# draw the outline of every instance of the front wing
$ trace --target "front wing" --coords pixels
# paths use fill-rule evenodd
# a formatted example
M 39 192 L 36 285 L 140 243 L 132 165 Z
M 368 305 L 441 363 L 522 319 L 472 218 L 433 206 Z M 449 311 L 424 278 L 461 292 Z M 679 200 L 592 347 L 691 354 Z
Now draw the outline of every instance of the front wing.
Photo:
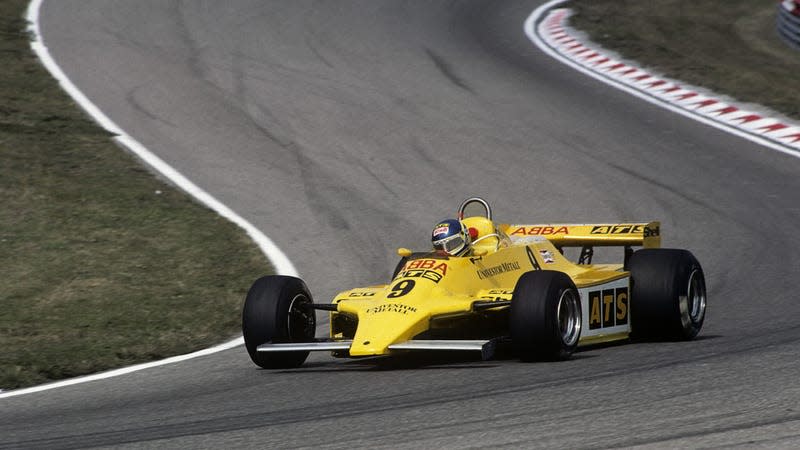
M 397 351 L 433 350 L 448 351 L 479 351 L 483 360 L 491 359 L 495 352 L 497 339 L 488 340 L 411 340 L 389 345 L 389 350 Z M 263 352 L 313 351 L 348 351 L 352 344 L 352 340 L 325 340 L 305 343 L 269 343 L 258 346 L 256 351 Z

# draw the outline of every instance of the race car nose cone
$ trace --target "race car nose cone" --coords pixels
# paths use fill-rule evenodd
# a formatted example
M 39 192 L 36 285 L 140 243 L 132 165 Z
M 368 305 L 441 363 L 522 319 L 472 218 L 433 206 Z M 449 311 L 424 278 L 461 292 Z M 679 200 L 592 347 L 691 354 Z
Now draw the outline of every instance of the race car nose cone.
M 367 356 L 384 355 L 390 353 L 389 345 L 402 341 L 408 340 L 426 329 L 429 317 L 429 313 L 421 311 L 417 308 L 401 304 L 387 302 L 364 310 L 359 316 L 358 327 L 349 351 L 351 356 Z
M 381 346 L 375 345 L 371 345 L 371 341 L 367 340 L 362 342 L 353 342 L 350 348 L 349 352 L 351 356 L 366 356 L 377 355 L 386 353 L 386 348 L 378 348 Z

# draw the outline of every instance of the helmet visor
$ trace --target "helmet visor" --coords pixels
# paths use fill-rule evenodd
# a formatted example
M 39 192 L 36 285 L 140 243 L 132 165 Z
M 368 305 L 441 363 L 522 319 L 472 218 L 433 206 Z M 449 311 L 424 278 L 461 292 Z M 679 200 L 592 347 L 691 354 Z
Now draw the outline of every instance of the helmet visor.
M 436 249 L 445 251 L 448 255 L 455 255 L 462 251 L 466 244 L 464 239 L 460 234 L 456 234 L 456 235 L 448 237 L 444 239 L 437 241 L 433 243 Z

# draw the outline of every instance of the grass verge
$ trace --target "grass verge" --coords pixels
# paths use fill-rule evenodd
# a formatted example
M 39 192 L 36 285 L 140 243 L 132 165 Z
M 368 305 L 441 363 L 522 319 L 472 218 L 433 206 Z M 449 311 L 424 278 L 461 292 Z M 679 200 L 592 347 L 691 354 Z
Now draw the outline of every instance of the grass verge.
M 570 2 L 566 5 L 577 12 L 570 21 L 573 27 L 588 33 L 594 42 L 665 75 L 733 97 L 740 101 L 764 105 L 794 119 L 800 119 L 800 53 L 779 39 L 775 26 L 778 2 L 774 0 L 729 0 L 725 1 L 663 0 L 655 3 L 638 0 L 582 0 Z
M 0 205 L 0 389 L 12 389 L 189 352 L 232 338 L 239 332 L 241 304 L 250 282 L 270 269 L 260 251 L 237 227 L 151 175 L 140 162 L 113 144 L 108 134 L 91 122 L 60 88 L 30 50 L 24 15 L 28 0 L 7 0 L 0 4 Z

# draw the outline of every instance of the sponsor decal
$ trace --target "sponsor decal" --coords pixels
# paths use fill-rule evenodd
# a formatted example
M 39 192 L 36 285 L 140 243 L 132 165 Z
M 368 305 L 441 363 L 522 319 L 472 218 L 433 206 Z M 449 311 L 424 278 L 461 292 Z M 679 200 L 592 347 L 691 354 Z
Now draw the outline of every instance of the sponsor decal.
M 443 275 L 446 275 L 447 269 L 448 267 L 446 263 L 442 262 L 432 259 L 420 259 L 416 260 L 413 260 L 406 263 L 404 270 L 415 269 L 430 269 L 439 272 Z
M 565 234 L 569 234 L 569 229 L 565 226 L 558 227 L 548 226 L 535 226 L 531 227 L 519 227 L 514 230 L 509 236 L 521 235 L 525 235 L 529 236 L 536 235 L 544 235 Z
M 513 236 L 511 238 L 515 244 L 534 244 L 547 241 L 547 238 L 540 236 Z
M 519 262 L 513 262 L 503 263 L 499 265 L 476 271 L 477 275 L 481 279 L 489 278 L 509 272 L 519 270 L 520 266 Z
M 644 236 L 645 238 L 650 237 L 655 237 L 660 236 L 660 227 L 656 226 L 658 227 L 651 228 L 649 227 L 645 227 L 644 232 Z
M 422 278 L 430 280 L 438 283 L 444 276 L 440 273 L 432 270 L 422 269 L 410 269 L 405 271 L 400 274 L 399 278 Z
M 350 297 L 371 297 L 375 295 L 375 292 L 352 292 L 347 296 Z
M 619 225 L 614 225 L 594 226 L 589 234 L 619 234 L 640 233 L 644 233 L 644 227 L 641 225 L 632 225 L 621 224 Z
M 447 234 L 449 230 L 449 226 L 446 224 L 440 224 L 435 228 L 433 232 L 433 236 L 445 235 Z
M 589 292 L 589 329 L 598 329 L 628 324 L 629 306 L 628 287 L 621 288 L 598 290 Z
M 366 312 L 368 314 L 377 314 L 391 312 L 406 315 L 410 313 L 415 313 L 418 308 L 398 303 L 386 303 L 367 309 Z
M 551 264 L 555 262 L 552 253 L 548 250 L 546 250 L 542 249 L 544 250 L 539 250 L 539 254 L 540 254 L 545 264 Z
M 502 301 L 509 300 L 513 294 L 513 290 L 503 289 L 493 289 L 489 290 L 487 294 L 477 299 L 479 301 Z
M 513 294 L 513 290 L 505 289 L 493 289 L 488 291 L 489 294 L 507 295 L 511 295 Z

